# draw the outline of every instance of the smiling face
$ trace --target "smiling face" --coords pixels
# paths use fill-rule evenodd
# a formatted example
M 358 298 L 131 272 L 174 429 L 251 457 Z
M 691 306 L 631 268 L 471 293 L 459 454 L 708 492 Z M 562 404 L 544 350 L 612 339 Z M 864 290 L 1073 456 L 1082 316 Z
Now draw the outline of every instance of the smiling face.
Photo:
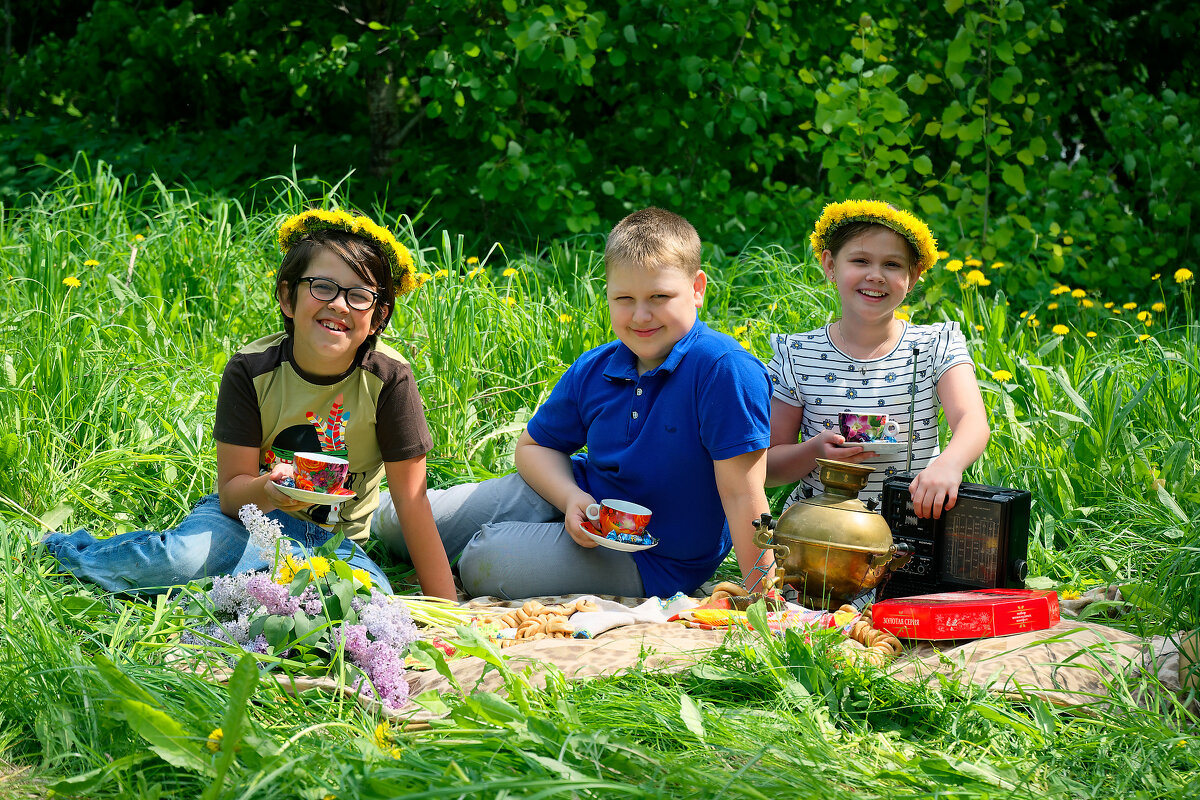
M 896 308 L 900 306 L 912 285 L 913 262 L 912 249 L 902 236 L 883 226 L 874 225 L 845 243 L 835 255 L 828 249 L 823 252 L 821 258 L 826 277 L 836 285 L 841 301 L 843 320 L 870 324 L 890 321 Z
M 670 267 L 651 269 L 617 263 L 609 265 L 607 272 L 607 296 L 613 333 L 637 356 L 637 371 L 642 374 L 659 366 L 665 361 L 674 345 L 689 332 L 696 319 L 696 311 L 702 304 L 706 286 L 706 275 L 700 270 L 693 279 L 683 271 Z
M 359 348 L 375 330 L 374 308 L 361 311 L 350 308 L 342 291 L 331 301 L 320 301 L 313 297 L 307 283 L 299 283 L 293 291 L 281 290 L 278 297 L 282 313 L 292 320 L 293 354 L 298 366 L 306 373 L 322 376 L 340 375 L 350 369 Z M 365 283 L 346 262 L 328 248 L 322 247 L 313 255 L 302 277 L 322 277 L 348 288 L 364 286 L 369 289 L 377 288 Z

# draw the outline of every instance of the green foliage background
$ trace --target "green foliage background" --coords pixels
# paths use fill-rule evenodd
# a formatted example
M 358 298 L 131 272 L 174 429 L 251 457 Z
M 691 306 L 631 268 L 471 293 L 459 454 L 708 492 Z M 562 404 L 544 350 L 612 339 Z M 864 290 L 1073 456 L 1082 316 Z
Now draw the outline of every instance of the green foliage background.
M 1118 301 L 1145 296 L 1154 274 L 1192 263 L 1200 240 L 1192 224 L 1197 188 L 1197 54 L 1187 38 L 1200 19 L 1198 7 L 1181 2 L 967 0 L 868 2 L 833 0 L 556 0 L 541 4 L 504 0 L 352 0 L 348 2 L 51 0 L 15 8 L 7 23 L 0 153 L 0 191 L 12 203 L 27 189 L 42 188 L 82 150 L 113 163 L 118 174 L 150 174 L 253 201 L 253 182 L 273 173 L 339 177 L 357 168 L 358 202 L 410 213 L 427 206 L 429 220 L 491 240 L 547 240 L 602 231 L 634 208 L 656 203 L 684 213 L 717 248 L 735 253 L 750 243 L 776 242 L 799 248 L 823 202 L 849 196 L 888 199 L 924 213 L 952 257 L 1005 261 L 1018 271 L 1006 288 L 1030 301 L 1052 282 L 1086 286 Z

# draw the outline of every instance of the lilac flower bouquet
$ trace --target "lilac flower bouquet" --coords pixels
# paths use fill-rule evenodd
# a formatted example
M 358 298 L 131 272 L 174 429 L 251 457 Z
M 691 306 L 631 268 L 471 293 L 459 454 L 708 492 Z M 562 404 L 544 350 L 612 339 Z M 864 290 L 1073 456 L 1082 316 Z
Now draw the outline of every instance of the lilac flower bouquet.
M 306 673 L 342 675 L 349 684 L 367 692 L 371 688 L 387 708 L 398 709 L 408 701 L 408 686 L 404 678 L 404 657 L 418 637 L 417 628 L 404 602 L 373 589 L 368 572 L 354 569 L 332 555 L 339 541 L 333 539 L 303 560 L 291 554 L 292 542 L 282 535 L 279 525 L 265 516 L 255 505 L 243 506 L 239 515 L 250 534 L 250 545 L 262 549 L 274 565 L 268 571 L 216 577 L 209 592 L 198 596 L 198 614 L 211 621 L 194 627 L 182 638 L 185 644 L 207 647 L 236 647 L 300 664 Z

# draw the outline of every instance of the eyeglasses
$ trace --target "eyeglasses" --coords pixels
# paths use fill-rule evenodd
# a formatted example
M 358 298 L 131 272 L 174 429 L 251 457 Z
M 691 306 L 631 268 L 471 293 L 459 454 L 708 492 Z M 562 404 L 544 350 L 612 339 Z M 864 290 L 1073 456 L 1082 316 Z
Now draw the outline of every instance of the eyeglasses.
M 344 294 L 348 306 L 353 309 L 363 311 L 371 309 L 377 301 L 379 296 L 376 292 L 364 287 L 358 287 L 346 288 L 329 279 L 317 277 L 304 277 L 298 281 L 308 283 L 310 294 L 314 299 L 324 302 L 333 302 L 340 294 Z

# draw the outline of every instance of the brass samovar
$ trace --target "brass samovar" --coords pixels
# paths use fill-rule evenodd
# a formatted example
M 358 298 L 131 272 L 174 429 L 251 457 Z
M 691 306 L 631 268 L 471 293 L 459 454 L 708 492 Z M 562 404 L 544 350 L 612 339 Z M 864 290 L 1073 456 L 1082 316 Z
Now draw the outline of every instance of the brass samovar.
M 766 514 L 756 522 L 755 542 L 760 548 L 773 548 L 776 561 L 776 582 L 793 585 L 802 596 L 801 602 L 808 607 L 834 609 L 878 585 L 888 573 L 904 566 L 913 554 L 908 544 L 894 544 L 890 528 L 884 518 L 858 499 L 858 494 L 865 486 L 872 467 L 827 459 L 816 459 L 821 468 L 819 477 L 825 488 L 824 494 L 795 501 L 775 522 Z

